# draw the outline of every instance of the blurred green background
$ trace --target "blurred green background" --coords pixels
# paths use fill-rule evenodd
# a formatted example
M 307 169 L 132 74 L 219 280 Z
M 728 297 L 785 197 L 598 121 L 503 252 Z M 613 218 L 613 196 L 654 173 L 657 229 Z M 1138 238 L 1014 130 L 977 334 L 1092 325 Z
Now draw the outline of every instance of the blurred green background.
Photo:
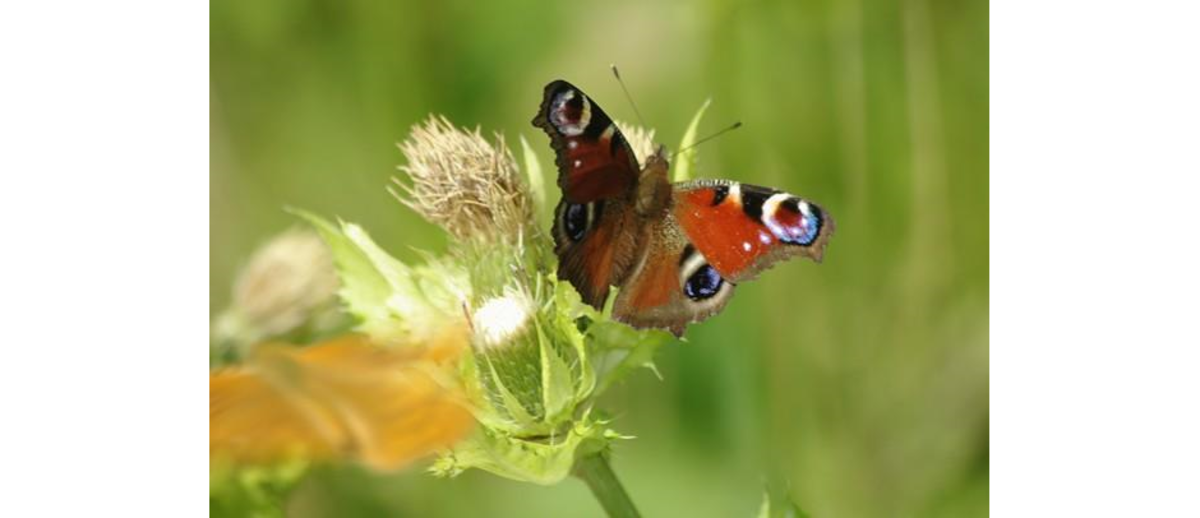
M 643 2 L 632 0 L 592 3 L 506 1 L 214 0 L 211 5 L 211 312 L 226 306 L 234 273 L 258 243 L 297 222 L 281 209 L 287 204 L 361 223 L 395 256 L 415 261 L 414 249 L 443 250 L 446 236 L 395 201 L 384 189 L 402 158 L 394 144 L 430 112 L 444 113 L 454 122 L 528 138 L 549 165 L 552 159 L 546 137 L 529 125 L 545 83 L 558 77 L 573 81 L 619 120 L 636 119 L 607 66 L 618 63 L 646 121 L 669 146 L 678 142 L 689 119 L 706 97 L 714 99 L 701 135 L 739 119 L 746 127 L 701 147 L 699 174 L 772 186 L 815 200 L 833 214 L 838 227 L 823 264 L 791 261 L 744 285 L 723 314 L 689 329 L 687 343 L 666 347 L 658 359 L 661 381 L 647 371 L 604 396 L 600 404 L 618 415 L 615 428 L 638 438 L 618 445 L 613 466 L 645 516 L 753 516 L 768 482 L 787 487 L 796 502 L 814 516 L 976 516 L 988 513 L 988 4 L 984 1 Z M 474 471 L 446 481 L 415 471 L 384 478 L 344 467 L 319 471 L 302 484 L 287 506 L 295 516 L 600 516 L 602 510 L 582 483 L 572 478 L 554 487 L 532 486 Z

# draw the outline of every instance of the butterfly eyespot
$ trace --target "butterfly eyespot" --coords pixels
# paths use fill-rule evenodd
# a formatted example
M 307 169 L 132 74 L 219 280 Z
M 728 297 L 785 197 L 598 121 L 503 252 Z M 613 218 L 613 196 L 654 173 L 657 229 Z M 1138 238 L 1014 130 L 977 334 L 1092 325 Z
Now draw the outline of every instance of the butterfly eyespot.
M 552 102 L 549 117 L 551 122 L 559 132 L 565 136 L 577 136 L 582 134 L 588 126 L 591 116 L 590 103 L 586 97 L 573 90 L 565 90 L 557 95 Z
M 687 297 L 692 300 L 697 301 L 705 300 L 714 296 L 719 292 L 724 282 L 724 280 L 716 270 L 716 269 L 705 263 L 685 281 L 684 292 Z
M 587 229 L 588 223 L 588 215 L 587 206 L 580 204 L 568 204 L 564 210 L 562 215 L 563 225 L 563 230 L 570 239 L 577 242 L 582 239 Z
M 787 197 L 778 203 L 774 199 L 767 201 L 772 211 L 768 214 L 764 214 L 763 222 L 781 241 L 787 244 L 807 246 L 813 244 L 823 225 L 820 208 L 812 204 L 784 194 L 780 194 L 776 197 Z

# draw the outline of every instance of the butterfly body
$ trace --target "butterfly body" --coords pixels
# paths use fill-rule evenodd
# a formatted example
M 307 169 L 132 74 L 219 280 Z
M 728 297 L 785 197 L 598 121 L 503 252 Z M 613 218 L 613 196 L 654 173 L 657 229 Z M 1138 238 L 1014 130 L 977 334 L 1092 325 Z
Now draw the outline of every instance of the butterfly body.
M 680 336 L 688 323 L 703 320 L 720 311 L 731 297 L 736 283 L 748 280 L 780 260 L 799 255 L 819 261 L 833 228 L 833 221 L 818 205 L 778 190 L 723 180 L 699 180 L 675 184 L 669 183 L 669 164 L 661 146 L 640 167 L 630 146 L 612 120 L 579 89 L 560 79 L 547 85 L 541 108 L 532 123 L 549 134 L 556 158 L 563 197 L 556 209 L 553 233 L 560 262 L 558 275 L 576 287 L 585 302 L 597 308 L 604 304 L 611 286 L 621 287 L 614 306 L 614 317 L 635 327 L 665 328 Z

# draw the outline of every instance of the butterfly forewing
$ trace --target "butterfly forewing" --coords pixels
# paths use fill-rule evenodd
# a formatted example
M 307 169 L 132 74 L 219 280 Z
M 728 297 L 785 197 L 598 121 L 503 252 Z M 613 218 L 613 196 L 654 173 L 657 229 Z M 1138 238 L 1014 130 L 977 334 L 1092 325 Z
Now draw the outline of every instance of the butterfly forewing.
M 817 205 L 796 196 L 770 188 L 721 180 L 699 180 L 675 185 L 673 214 L 692 243 L 723 277 L 735 283 L 750 279 L 780 260 L 799 255 L 820 261 L 834 226 L 832 219 Z
M 559 172 L 558 183 L 566 198 L 574 203 L 582 204 L 601 199 L 626 197 L 636 184 L 639 168 L 634 154 L 621 132 L 603 110 L 581 91 L 566 81 L 556 80 L 546 86 L 541 107 L 533 122 L 550 136 Z

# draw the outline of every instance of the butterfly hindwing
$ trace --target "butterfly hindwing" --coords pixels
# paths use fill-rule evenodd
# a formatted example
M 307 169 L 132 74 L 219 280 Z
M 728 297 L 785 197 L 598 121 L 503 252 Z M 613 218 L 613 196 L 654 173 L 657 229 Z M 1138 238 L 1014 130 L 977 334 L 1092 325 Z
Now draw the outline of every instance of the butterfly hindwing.
M 597 308 L 601 307 L 608 296 L 610 285 L 620 285 L 628 275 L 637 260 L 643 241 L 637 216 L 629 207 L 629 202 L 621 199 L 598 200 L 583 204 L 573 203 L 564 198 L 556 209 L 553 233 L 555 241 L 555 252 L 559 259 L 558 277 L 569 281 L 579 292 L 584 302 Z
M 617 127 L 604 111 L 581 91 L 566 81 L 556 80 L 546 86 L 540 110 L 532 122 L 550 136 L 559 172 L 558 183 L 566 199 L 580 205 L 600 199 L 625 197 L 636 186 L 639 168 L 633 151 Z
M 649 248 L 619 293 L 614 309 L 614 317 L 635 327 L 664 328 L 681 337 L 687 324 L 703 320 L 719 312 L 733 295 L 734 285 L 713 268 L 703 254 L 693 246 L 672 214 L 668 212 L 665 216 L 649 226 L 648 238 Z
M 816 204 L 787 193 L 764 187 L 721 180 L 699 180 L 675 185 L 672 212 L 690 241 L 725 279 L 735 283 L 754 278 L 760 272 L 781 260 L 800 255 L 820 262 L 834 226 L 832 218 Z

